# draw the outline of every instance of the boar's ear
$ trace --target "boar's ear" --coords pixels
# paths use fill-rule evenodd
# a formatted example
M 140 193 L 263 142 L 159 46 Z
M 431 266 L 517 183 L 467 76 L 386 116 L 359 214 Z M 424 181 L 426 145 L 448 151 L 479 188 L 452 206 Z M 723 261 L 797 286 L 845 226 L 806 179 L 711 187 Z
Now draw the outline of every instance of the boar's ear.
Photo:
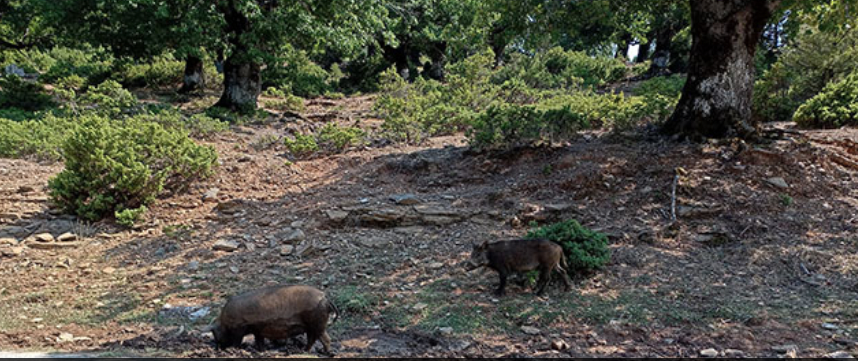
M 489 241 L 485 241 L 474 247 L 477 249 L 486 249 L 488 247 L 489 243 Z

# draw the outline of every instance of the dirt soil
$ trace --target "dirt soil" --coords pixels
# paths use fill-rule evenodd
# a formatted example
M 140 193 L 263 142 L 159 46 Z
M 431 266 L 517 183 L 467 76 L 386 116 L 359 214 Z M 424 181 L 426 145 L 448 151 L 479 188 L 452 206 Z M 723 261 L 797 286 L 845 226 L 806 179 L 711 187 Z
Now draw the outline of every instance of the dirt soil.
M 249 335 L 241 349 L 215 351 L 207 328 L 228 295 L 269 284 L 302 283 L 320 287 L 337 303 L 343 315 L 330 329 L 338 357 L 404 356 L 567 357 L 574 356 L 677 357 L 706 355 L 812 357 L 840 351 L 858 353 L 858 141 L 858 130 L 781 131 L 777 140 L 752 145 L 736 142 L 688 144 L 657 138 L 586 132 L 566 146 L 495 153 L 473 153 L 462 135 L 434 138 L 417 147 L 375 144 L 303 160 L 289 159 L 281 137 L 331 120 L 372 129 L 380 122 L 369 117 L 371 96 L 353 99 L 310 101 L 303 120 L 288 116 L 266 124 L 240 126 L 201 142 L 216 147 L 221 157 L 216 175 L 183 191 L 161 197 L 138 226 L 127 230 L 108 220 L 90 224 L 59 213 L 48 203 L 47 182 L 63 165 L 0 158 L 0 350 L 89 352 L 121 356 L 275 357 L 300 354 L 301 340 L 257 352 Z M 500 300 L 491 294 L 498 277 L 490 271 L 465 272 L 461 266 L 474 243 L 524 235 L 531 221 L 541 224 L 571 218 L 610 236 L 612 262 L 594 275 L 579 276 L 568 294 L 556 283 L 545 298 L 536 297 L 523 279 Z M 66 248 L 40 245 L 31 236 L 47 232 L 55 237 L 70 231 L 79 238 Z M 672 221 L 672 189 L 676 181 L 676 221 Z M 414 195 L 398 205 L 390 197 L 404 194 Z

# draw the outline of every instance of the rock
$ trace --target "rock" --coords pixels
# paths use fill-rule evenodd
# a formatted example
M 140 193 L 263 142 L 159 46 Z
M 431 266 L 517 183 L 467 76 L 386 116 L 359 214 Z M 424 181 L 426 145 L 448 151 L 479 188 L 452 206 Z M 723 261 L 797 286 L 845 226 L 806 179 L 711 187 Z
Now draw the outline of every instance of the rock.
M 230 266 L 229 269 L 233 274 L 238 274 L 240 270 L 239 269 L 237 266 Z
M 13 75 L 19 77 L 24 77 L 26 76 L 26 72 L 15 64 L 8 64 L 4 69 L 5 74 L 8 75 Z
M 286 245 L 281 248 L 280 253 L 281 256 L 287 256 L 292 254 L 294 250 L 294 246 L 290 245 Z
M 188 268 L 189 270 L 194 271 L 198 269 L 199 267 L 199 262 L 197 261 L 191 261 L 190 263 L 189 261 Z
M 455 223 L 460 219 L 451 217 L 443 216 L 439 216 L 425 215 L 421 217 L 422 221 L 426 224 L 437 225 L 446 225 L 450 224 Z
M 451 327 L 439 327 L 438 329 L 439 333 L 446 336 L 447 335 L 451 335 L 454 331 L 455 330 Z
M 728 349 L 724 351 L 724 353 L 726 357 L 735 358 L 740 358 L 745 356 L 745 354 L 743 351 L 735 349 Z
M 416 235 L 422 233 L 424 230 L 424 228 L 420 226 L 410 226 L 408 227 L 398 227 L 394 229 L 394 231 L 401 234 L 412 235 Z
M 383 225 L 398 225 L 405 214 L 402 210 L 391 208 L 373 209 L 357 218 L 362 222 L 370 224 Z
M 569 345 L 563 340 L 555 340 L 551 342 L 551 349 L 559 351 L 563 351 L 569 348 Z
M 413 306 L 412 305 L 412 310 L 417 311 L 419 312 L 428 307 L 428 305 L 424 303 L 418 303 Z
M 74 337 L 73 334 L 65 332 L 63 332 L 58 336 L 57 341 L 61 343 L 68 342 L 72 342 L 74 341 Z
M 27 193 L 35 191 L 35 188 L 34 188 L 30 186 L 21 186 L 17 189 L 17 193 Z
M 53 249 L 76 248 L 82 244 L 79 242 L 56 242 L 50 243 L 34 242 L 30 242 L 26 244 L 28 248 L 48 250 Z
M 235 200 L 230 200 L 225 202 L 220 202 L 215 208 L 218 212 L 228 215 L 232 215 L 236 214 L 240 212 L 243 205 L 241 201 Z
M 0 249 L 0 255 L 10 257 L 16 257 L 22 255 L 24 251 L 24 247 L 17 246 L 6 249 Z
M 444 265 L 444 264 L 440 262 L 435 262 L 430 264 L 429 263 L 429 268 L 434 269 L 439 269 L 445 266 Z
M 31 323 L 39 323 L 43 321 L 43 318 L 33 318 L 32 320 L 31 318 Z
M 102 272 L 105 274 L 110 275 L 115 273 L 116 271 L 116 269 L 112 267 L 107 267 L 102 270 Z
M 568 210 L 572 208 L 572 204 L 547 204 L 544 206 L 544 210 L 550 212 L 563 212 Z
M 336 210 L 326 210 L 325 213 L 329 220 L 336 222 L 339 222 L 344 220 L 349 216 L 349 212 L 348 211 Z
M 18 241 L 14 238 L 0 238 L 0 245 L 13 245 L 13 246 L 18 244 Z
M 708 348 L 710 349 L 705 349 L 699 352 L 702 357 L 712 358 L 718 356 L 718 351 L 712 348 Z
M 783 354 L 787 353 L 791 351 L 797 351 L 798 349 L 797 345 L 791 344 L 786 344 L 784 345 L 780 345 L 771 347 L 771 350 L 781 354 Z
M 430 204 L 422 204 L 414 206 L 415 211 L 422 215 L 437 216 L 442 216 L 455 218 L 459 218 L 463 215 L 457 210 L 448 208 L 442 205 L 438 204 L 428 203 Z
M 786 182 L 784 178 L 780 177 L 774 177 L 767 179 L 767 182 L 772 185 L 776 187 L 781 189 L 785 189 L 789 188 L 789 184 Z
M 290 223 L 290 227 L 295 228 L 301 228 L 303 227 L 305 222 L 301 220 L 297 220 Z
M 203 202 L 216 202 L 218 198 L 219 190 L 219 188 L 211 188 L 205 192 L 202 198 Z
M 70 232 L 66 232 L 57 237 L 56 240 L 60 242 L 68 242 L 73 241 L 77 239 L 76 235 Z
M 283 233 L 287 233 L 281 238 L 284 243 L 296 243 L 304 240 L 306 237 L 303 231 L 299 229 L 295 229 Z
M 854 357 L 853 355 L 846 351 L 838 351 L 830 353 L 829 353 L 824 356 L 826 358 L 834 358 L 849 359 L 853 359 Z
M 523 326 L 520 328 L 522 332 L 528 335 L 539 335 L 541 332 L 541 330 L 537 328 L 530 326 Z
M 418 204 L 422 202 L 418 197 L 412 194 L 401 194 L 395 195 L 390 196 L 390 200 L 399 205 L 413 205 Z
M 840 327 L 834 324 L 830 323 L 822 323 L 821 326 L 824 329 L 828 330 L 835 331 L 840 329 Z
M 221 239 L 216 242 L 213 246 L 213 250 L 219 250 L 223 251 L 232 252 L 238 250 L 239 246 L 240 246 L 238 242 L 231 240 Z
M 41 233 L 34 236 L 34 240 L 38 242 L 50 243 L 55 241 L 54 237 L 49 233 Z
M 207 307 L 202 307 L 199 309 L 191 313 L 190 314 L 188 318 L 192 320 L 196 320 L 197 319 L 202 318 L 209 314 L 211 308 Z
M 469 341 L 465 340 L 459 340 L 452 342 L 449 347 L 450 350 L 454 352 L 459 352 L 463 351 L 472 345 L 473 344 Z

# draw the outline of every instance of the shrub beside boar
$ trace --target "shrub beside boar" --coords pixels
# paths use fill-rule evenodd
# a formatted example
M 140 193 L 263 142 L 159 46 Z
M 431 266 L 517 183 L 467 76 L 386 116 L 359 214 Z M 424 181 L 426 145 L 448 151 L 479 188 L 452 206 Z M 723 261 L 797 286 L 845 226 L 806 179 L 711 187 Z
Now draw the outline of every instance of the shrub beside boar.
M 508 276 L 514 272 L 525 272 L 535 270 L 539 270 L 539 279 L 537 285 L 537 295 L 543 295 L 547 286 L 551 279 L 551 275 L 554 270 L 560 271 L 567 291 L 572 286 L 565 268 L 566 264 L 565 257 L 561 246 L 551 241 L 542 239 L 520 239 L 493 243 L 486 242 L 480 245 L 474 245 L 470 258 L 466 266 L 469 271 L 481 267 L 488 267 L 498 272 L 500 279 L 500 283 L 496 293 L 499 297 L 504 295 Z
M 265 345 L 265 339 L 278 340 L 285 340 L 305 333 L 307 338 L 306 352 L 310 350 L 317 340 L 321 340 L 325 354 L 330 354 L 330 338 L 326 332 L 329 316 L 332 312 L 336 314 L 334 322 L 339 313 L 333 303 L 328 300 L 323 292 L 310 286 L 273 286 L 243 293 L 229 298 L 222 310 L 212 330 L 215 342 L 219 348 L 236 347 L 240 346 L 245 335 L 254 334 L 257 349 L 262 349 Z

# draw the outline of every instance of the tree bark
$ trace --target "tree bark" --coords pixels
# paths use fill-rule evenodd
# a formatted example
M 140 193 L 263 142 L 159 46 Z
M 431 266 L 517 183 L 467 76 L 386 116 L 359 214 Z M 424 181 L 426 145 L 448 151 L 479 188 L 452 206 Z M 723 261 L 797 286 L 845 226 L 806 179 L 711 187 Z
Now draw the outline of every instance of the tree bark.
M 667 70 L 671 63 L 673 56 L 671 50 L 672 48 L 673 38 L 676 34 L 676 30 L 674 29 L 672 24 L 668 24 L 656 31 L 655 46 L 655 50 L 652 56 L 652 62 L 648 71 L 649 76 L 655 76 L 660 74 Z
M 224 90 L 220 99 L 214 106 L 221 107 L 240 112 L 249 112 L 256 109 L 258 97 L 261 92 L 261 66 L 255 62 L 251 62 L 241 59 L 244 54 L 238 54 L 234 53 L 228 57 L 224 63 Z
M 750 138 L 756 136 L 757 130 L 752 120 L 752 98 L 755 72 L 754 57 L 763 29 L 781 0 L 691 0 L 691 7 L 693 43 L 690 60 L 688 78 L 675 112 L 662 128 L 666 134 L 675 134 L 696 139 L 705 138 L 718 138 L 735 136 Z
M 178 93 L 189 93 L 203 90 L 205 86 L 204 67 L 204 60 L 196 56 L 187 56 L 186 61 L 183 78 L 183 84 Z
M 232 47 L 232 52 L 226 59 L 223 65 L 224 69 L 224 89 L 220 99 L 214 106 L 241 112 L 254 111 L 257 107 L 257 100 L 261 90 L 261 65 L 253 60 L 249 54 L 249 47 L 241 40 L 242 35 L 250 31 L 250 20 L 238 10 L 234 0 L 230 0 L 225 3 L 220 3 L 218 9 L 224 16 L 229 36 L 228 41 Z

